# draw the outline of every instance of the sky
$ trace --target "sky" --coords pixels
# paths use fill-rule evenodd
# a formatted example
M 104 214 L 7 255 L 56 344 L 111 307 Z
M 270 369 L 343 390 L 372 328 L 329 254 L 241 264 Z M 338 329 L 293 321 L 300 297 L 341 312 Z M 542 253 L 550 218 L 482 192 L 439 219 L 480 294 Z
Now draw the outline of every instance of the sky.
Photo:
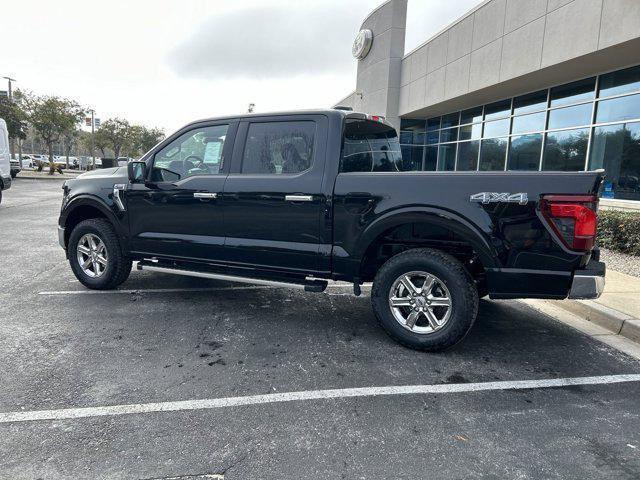
M 97 2 L 82 0 L 23 0 L 11 2 L 2 0 L 3 22 L 0 31 L 0 77 L 7 75 L 17 79 L 14 88 L 26 89 L 36 94 L 66 96 L 96 111 L 96 116 L 104 120 L 115 116 L 152 127 L 161 127 L 168 133 L 195 119 L 246 112 L 249 103 L 256 103 L 256 112 L 309 108 L 328 108 L 355 89 L 356 62 L 351 55 L 351 44 L 366 15 L 384 1 L 380 0 L 112 0 Z M 410 51 L 478 4 L 481 0 L 408 0 L 406 52 Z

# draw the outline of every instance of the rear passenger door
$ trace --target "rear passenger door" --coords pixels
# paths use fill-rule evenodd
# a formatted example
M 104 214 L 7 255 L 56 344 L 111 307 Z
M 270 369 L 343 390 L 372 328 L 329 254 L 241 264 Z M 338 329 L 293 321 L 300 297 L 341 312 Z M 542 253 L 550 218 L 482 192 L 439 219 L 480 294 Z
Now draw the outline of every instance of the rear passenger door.
M 327 136 L 327 118 L 322 115 L 295 115 L 297 116 L 256 117 L 240 124 L 230 173 L 225 184 L 224 194 L 226 239 L 225 244 L 225 256 L 228 261 L 239 266 L 307 275 L 320 272 L 319 255 L 325 251 L 319 230 L 326 200 L 321 189 L 325 160 Z

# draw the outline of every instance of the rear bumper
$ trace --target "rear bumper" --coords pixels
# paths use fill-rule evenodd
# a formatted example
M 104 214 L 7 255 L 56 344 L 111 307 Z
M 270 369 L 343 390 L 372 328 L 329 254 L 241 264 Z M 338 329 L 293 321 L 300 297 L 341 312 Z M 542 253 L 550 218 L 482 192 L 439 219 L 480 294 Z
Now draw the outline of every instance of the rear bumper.
M 605 285 L 605 281 L 606 267 L 604 263 L 599 261 L 591 260 L 585 269 L 581 270 L 577 270 L 574 275 L 572 284 L 568 299 L 596 299 L 600 297 L 603 292 Z

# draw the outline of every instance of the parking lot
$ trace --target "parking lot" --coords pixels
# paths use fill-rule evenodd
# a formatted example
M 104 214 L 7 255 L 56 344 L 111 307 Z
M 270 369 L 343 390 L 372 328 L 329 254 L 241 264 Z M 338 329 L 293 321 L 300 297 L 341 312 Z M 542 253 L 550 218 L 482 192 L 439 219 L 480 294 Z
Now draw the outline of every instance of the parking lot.
M 462 344 L 445 354 L 427 354 L 408 350 L 390 340 L 377 325 L 366 296 L 355 298 L 348 289 L 333 286 L 326 295 L 134 271 L 118 292 L 88 292 L 75 280 L 57 243 L 56 228 L 62 181 L 22 179 L 18 177 L 0 205 L 0 389 L 0 478 L 90 478 L 164 479 L 173 478 L 275 479 L 322 478 L 371 479 L 466 478 L 640 478 L 640 382 L 609 383 L 614 375 L 640 374 L 640 362 L 515 301 L 481 301 L 478 321 Z M 534 381 L 596 377 L 579 386 Z M 417 387 L 404 392 L 378 389 L 393 386 Z M 42 419 L 29 412 L 51 411 Z

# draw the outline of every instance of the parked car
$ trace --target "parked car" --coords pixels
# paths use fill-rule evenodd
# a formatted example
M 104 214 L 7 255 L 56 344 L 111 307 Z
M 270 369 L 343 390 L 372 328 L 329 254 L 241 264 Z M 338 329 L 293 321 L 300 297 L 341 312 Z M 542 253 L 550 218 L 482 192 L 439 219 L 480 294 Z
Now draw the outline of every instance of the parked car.
M 35 168 L 34 159 L 30 154 L 23 154 L 21 157 L 21 168 L 24 169 L 30 168 L 29 169 Z
M 18 159 L 11 158 L 10 163 L 10 174 L 12 178 L 15 178 L 17 175 L 22 169 L 20 160 Z
M 6 122 L 2 119 L 0 119 L 0 204 L 2 201 L 2 192 L 10 188 L 12 183 L 11 166 L 8 133 Z
M 603 172 L 438 172 L 406 171 L 396 130 L 381 118 L 337 110 L 216 118 L 189 124 L 127 166 L 86 173 L 65 182 L 58 234 L 73 272 L 81 283 L 91 289 L 114 289 L 128 278 L 134 260 L 139 269 L 182 275 L 298 287 L 317 293 L 326 289 L 328 279 L 351 282 L 357 295 L 363 282 L 373 282 L 371 301 L 378 322 L 399 343 L 417 349 L 431 351 L 446 349 L 461 340 L 475 321 L 481 296 L 499 299 L 524 298 L 598 298 L 604 286 L 605 269 L 595 245 L 598 197 Z

